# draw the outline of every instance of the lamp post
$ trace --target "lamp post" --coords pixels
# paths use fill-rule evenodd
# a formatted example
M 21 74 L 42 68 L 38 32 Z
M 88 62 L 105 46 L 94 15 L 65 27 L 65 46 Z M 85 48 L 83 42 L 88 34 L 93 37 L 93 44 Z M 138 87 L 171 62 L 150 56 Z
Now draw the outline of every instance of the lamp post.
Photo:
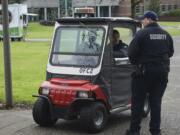
M 8 0 L 4 0 L 0 1 L 2 2 L 2 7 L 3 23 L 3 37 L 4 59 L 4 64 L 5 80 L 5 85 L 6 101 L 6 107 L 11 107 L 13 106 L 12 93 L 12 84 L 11 67 L 11 58 L 10 49 L 9 32 L 9 21 L 8 4 Z

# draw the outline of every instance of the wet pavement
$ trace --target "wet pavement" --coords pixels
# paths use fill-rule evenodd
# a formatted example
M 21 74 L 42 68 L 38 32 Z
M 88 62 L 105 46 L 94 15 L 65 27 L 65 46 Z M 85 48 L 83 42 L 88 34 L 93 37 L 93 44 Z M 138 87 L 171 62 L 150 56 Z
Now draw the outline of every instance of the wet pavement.
M 51 40 L 52 39 L 42 38 L 35 38 L 33 39 L 25 39 L 25 42 L 50 42 Z

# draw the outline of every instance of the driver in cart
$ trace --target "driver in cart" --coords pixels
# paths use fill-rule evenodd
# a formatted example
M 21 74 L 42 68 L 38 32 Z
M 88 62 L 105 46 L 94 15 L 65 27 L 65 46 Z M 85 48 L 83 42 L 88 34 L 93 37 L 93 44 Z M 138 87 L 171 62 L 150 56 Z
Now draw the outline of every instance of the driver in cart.
M 128 45 L 126 44 L 120 39 L 120 35 L 119 31 L 114 29 L 113 32 L 112 37 L 113 51 L 113 57 L 119 58 L 128 57 Z

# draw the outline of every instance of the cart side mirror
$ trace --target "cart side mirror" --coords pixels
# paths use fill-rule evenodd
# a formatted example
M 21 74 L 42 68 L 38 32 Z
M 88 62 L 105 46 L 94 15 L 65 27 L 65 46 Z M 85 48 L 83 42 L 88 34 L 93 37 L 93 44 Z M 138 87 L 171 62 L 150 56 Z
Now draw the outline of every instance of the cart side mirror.
M 121 65 L 129 65 L 130 63 L 129 58 L 127 57 L 123 58 L 114 58 L 115 65 L 118 65 L 116 66 Z

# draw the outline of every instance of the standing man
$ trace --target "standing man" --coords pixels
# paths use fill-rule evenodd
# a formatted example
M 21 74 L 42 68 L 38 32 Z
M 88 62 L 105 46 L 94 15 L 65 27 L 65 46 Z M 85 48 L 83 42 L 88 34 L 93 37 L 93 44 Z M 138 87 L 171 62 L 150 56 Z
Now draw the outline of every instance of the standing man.
M 166 88 L 168 80 L 168 75 L 170 68 L 170 57 L 172 57 L 174 52 L 173 41 L 171 36 L 157 24 L 158 17 L 156 13 L 152 11 L 147 11 L 141 18 L 142 25 L 145 27 L 136 34 L 129 47 L 128 53 L 130 61 L 133 64 L 137 66 L 136 71 L 132 75 L 132 115 L 130 127 L 126 134 L 129 135 L 140 135 L 140 126 L 142 115 L 144 103 L 147 94 L 149 94 L 149 98 L 151 111 L 151 117 L 149 127 L 150 125 L 150 131 L 152 135 L 161 135 L 160 122 L 161 124 L 161 106 L 162 98 Z

